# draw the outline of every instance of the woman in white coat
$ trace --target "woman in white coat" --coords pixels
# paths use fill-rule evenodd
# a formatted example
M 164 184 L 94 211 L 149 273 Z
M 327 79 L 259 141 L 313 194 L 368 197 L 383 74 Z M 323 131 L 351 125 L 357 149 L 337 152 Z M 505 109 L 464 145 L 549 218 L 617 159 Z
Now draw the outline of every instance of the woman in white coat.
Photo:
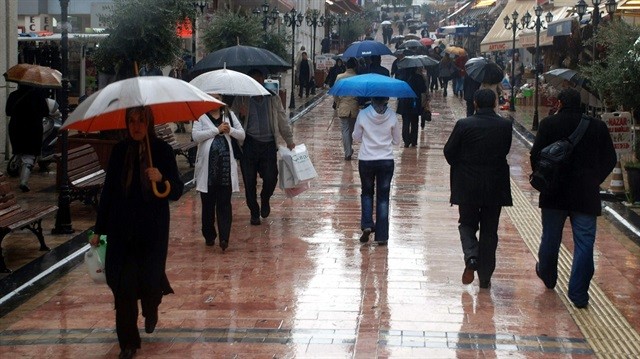
M 245 133 L 240 122 L 234 113 L 222 107 L 201 116 L 194 124 L 192 130 L 192 137 L 198 144 L 194 173 L 194 178 L 196 189 L 200 193 L 202 204 L 202 232 L 207 246 L 213 246 L 218 233 L 214 225 L 217 217 L 217 224 L 220 237 L 219 244 L 224 252 L 228 245 L 232 221 L 231 193 L 239 191 L 238 168 L 231 140 L 231 136 L 241 143 L 245 140 Z M 213 96 L 220 99 L 219 95 Z

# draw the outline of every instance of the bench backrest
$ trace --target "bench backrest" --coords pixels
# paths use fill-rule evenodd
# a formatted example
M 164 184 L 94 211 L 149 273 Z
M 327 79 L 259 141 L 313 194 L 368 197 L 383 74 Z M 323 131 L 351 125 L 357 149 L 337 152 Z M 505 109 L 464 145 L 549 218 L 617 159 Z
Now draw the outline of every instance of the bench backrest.
M 15 210 L 20 208 L 17 202 L 14 192 L 11 191 L 10 184 L 6 181 L 6 177 L 2 174 L 0 174 L 0 217 Z
M 160 139 L 164 141 L 174 147 L 179 145 L 176 138 L 175 139 L 174 133 L 169 124 L 163 124 L 159 125 L 155 125 L 155 128 L 156 136 Z
M 68 162 L 67 169 L 69 181 L 73 184 L 74 182 L 95 174 L 104 172 L 102 168 L 97 154 L 93 146 L 87 144 L 68 150 Z

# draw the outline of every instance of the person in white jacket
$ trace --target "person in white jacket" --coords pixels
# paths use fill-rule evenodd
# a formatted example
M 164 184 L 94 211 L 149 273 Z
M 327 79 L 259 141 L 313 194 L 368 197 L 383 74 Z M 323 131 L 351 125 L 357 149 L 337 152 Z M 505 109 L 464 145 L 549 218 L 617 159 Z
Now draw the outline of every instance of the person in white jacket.
M 228 247 L 232 221 L 231 194 L 239 191 L 239 181 L 237 163 L 231 141 L 231 136 L 241 143 L 245 140 L 245 132 L 235 114 L 224 107 L 205 113 L 194 124 L 192 130 L 192 137 L 198 144 L 194 173 L 194 179 L 196 190 L 200 193 L 202 204 L 202 232 L 207 246 L 214 246 L 217 233 L 214 225 L 217 215 L 217 224 L 220 237 L 219 244 L 223 251 Z M 221 95 L 213 94 L 217 99 L 221 99 Z
M 401 141 L 401 127 L 398 122 L 396 113 L 387 106 L 388 98 L 377 97 L 372 99 L 371 105 L 360 111 L 357 117 L 353 134 L 353 140 L 361 143 L 358 159 L 358 167 L 361 180 L 362 191 L 361 196 L 361 226 L 362 234 L 359 241 L 366 244 L 371 233 L 375 232 L 375 241 L 380 245 L 386 245 L 389 237 L 389 202 L 390 186 L 394 171 L 394 149 Z M 376 192 L 376 222 L 373 221 L 373 197 Z

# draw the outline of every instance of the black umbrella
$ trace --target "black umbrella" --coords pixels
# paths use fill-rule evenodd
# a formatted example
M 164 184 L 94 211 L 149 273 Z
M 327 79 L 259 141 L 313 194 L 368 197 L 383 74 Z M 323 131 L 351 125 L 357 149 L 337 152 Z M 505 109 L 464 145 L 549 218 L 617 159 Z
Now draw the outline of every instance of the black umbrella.
M 246 73 L 253 68 L 255 68 L 272 73 L 284 71 L 291 68 L 291 64 L 269 50 L 250 46 L 238 45 L 218 50 L 210 53 L 201 60 L 195 64 L 190 74 L 193 77 L 199 74 L 210 71 L 225 68 L 241 72 Z
M 408 48 L 424 48 L 424 45 L 419 41 L 414 39 L 412 40 L 408 40 L 403 42 L 398 48 L 403 48 L 401 49 Z
M 497 84 L 501 82 L 504 77 L 504 71 L 500 66 L 482 57 L 476 57 L 469 60 L 465 63 L 465 70 L 468 76 L 469 76 L 476 81 L 483 83 Z

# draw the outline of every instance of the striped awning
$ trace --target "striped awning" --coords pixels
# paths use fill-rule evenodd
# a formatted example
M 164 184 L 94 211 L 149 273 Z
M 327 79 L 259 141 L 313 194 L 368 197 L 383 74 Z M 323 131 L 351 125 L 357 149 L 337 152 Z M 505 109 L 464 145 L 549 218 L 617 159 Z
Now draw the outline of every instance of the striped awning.
M 628 0 L 624 1 L 625 0 L 621 1 L 620 2 L 617 8 L 619 10 L 639 10 L 640 8 L 640 0 Z
M 496 2 L 496 0 L 480 0 L 471 8 L 473 9 L 478 8 L 489 7 L 493 6 Z

